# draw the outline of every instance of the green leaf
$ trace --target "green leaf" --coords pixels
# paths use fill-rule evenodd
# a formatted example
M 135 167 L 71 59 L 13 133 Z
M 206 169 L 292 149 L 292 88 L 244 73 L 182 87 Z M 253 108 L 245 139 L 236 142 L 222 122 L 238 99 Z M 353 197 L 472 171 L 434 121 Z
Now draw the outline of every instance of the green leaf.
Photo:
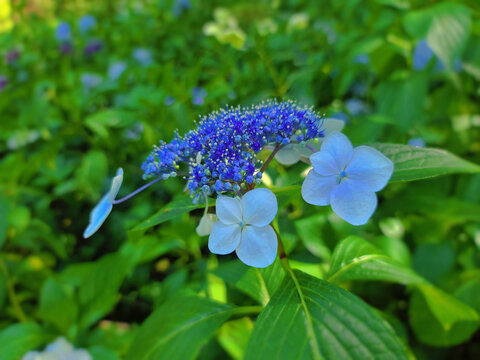
M 40 314 L 43 320 L 50 323 L 55 324 L 62 333 L 67 333 L 69 328 L 75 323 L 78 311 L 76 304 L 73 297 L 73 287 L 69 292 L 66 285 L 59 282 L 53 278 L 49 278 L 43 285 L 40 296 Z
M 477 313 L 470 307 L 448 294 L 430 285 L 419 285 L 417 290 L 412 296 L 409 307 L 409 319 L 414 332 L 420 341 L 433 346 L 451 346 L 456 345 L 468 340 L 477 330 L 480 324 L 480 319 Z
M 339 243 L 335 249 L 332 258 L 330 270 L 328 276 L 328 281 L 338 283 L 347 280 L 376 280 L 389 281 L 404 284 L 419 284 L 427 282 L 409 268 L 384 254 L 378 249 L 364 239 L 354 236 L 350 236 Z
M 94 264 L 94 267 L 87 274 L 80 285 L 78 296 L 80 307 L 80 327 L 84 329 L 100 319 L 111 310 L 119 299 L 118 291 L 129 269 L 129 259 L 121 254 L 118 253 L 105 256 Z
M 453 173 L 475 173 L 480 172 L 480 166 L 460 158 L 444 150 L 431 148 L 423 148 L 406 145 L 394 144 L 373 144 L 372 146 L 384 154 L 394 162 L 394 172 L 390 181 L 409 181 L 428 178 Z
M 175 218 L 187 212 L 197 209 L 205 207 L 205 204 L 192 204 L 191 199 L 185 199 L 172 202 L 147 219 L 136 226 L 132 229 L 133 231 L 144 230 L 160 224 Z
M 370 359 L 406 359 L 405 350 L 388 324 L 359 298 L 345 290 L 296 270 L 289 272 L 282 284 L 257 320 L 245 353 L 245 360 L 260 359 Z
M 271 266 L 261 269 L 247 266 L 238 260 L 231 261 L 220 266 L 213 271 L 215 275 L 219 277 L 229 284 L 237 288 L 237 289 L 250 296 L 261 304 L 266 305 L 273 294 L 277 289 L 284 277 L 284 272 L 279 260 L 277 259 Z
M 426 38 L 427 42 L 434 52 L 442 61 L 447 67 L 451 68 L 455 60 L 461 56 L 462 52 L 466 45 L 470 34 L 471 18 L 470 10 L 465 6 L 458 4 L 444 2 L 428 8 L 409 13 L 404 20 L 404 25 L 407 31 L 411 35 L 417 39 L 421 39 Z
M 191 296 L 173 299 L 160 307 L 142 324 L 126 356 L 126 360 L 179 359 L 183 360 L 194 359 L 202 347 L 213 335 L 216 330 L 234 313 L 234 309 L 229 305 L 220 303 L 204 298 Z
M 85 121 L 85 125 L 93 132 L 100 137 L 107 138 L 109 134 L 109 128 L 120 128 L 128 126 L 132 124 L 135 120 L 133 116 L 129 113 L 125 111 L 115 110 L 110 109 L 97 112 L 87 117 Z
M 45 342 L 45 331 L 38 325 L 34 323 L 23 323 L 21 324 L 15 324 L 6 328 L 0 332 L 0 360 L 16 360 L 22 357 L 27 352 L 36 348 Z
M 82 190 L 92 197 L 98 197 L 98 194 L 101 190 L 106 178 L 108 169 L 108 163 L 106 155 L 102 152 L 98 151 L 91 151 L 85 155 L 80 166 L 76 172 L 76 180 L 79 187 Z
M 9 203 L 8 203 L 7 199 L 0 195 L 0 249 L 1 249 L 6 239 L 8 224 Z

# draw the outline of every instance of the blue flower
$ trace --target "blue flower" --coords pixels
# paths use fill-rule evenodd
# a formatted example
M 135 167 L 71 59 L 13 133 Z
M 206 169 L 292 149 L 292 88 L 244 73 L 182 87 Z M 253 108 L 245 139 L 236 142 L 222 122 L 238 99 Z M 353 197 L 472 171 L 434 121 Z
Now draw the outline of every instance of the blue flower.
M 426 40 L 422 40 L 417 43 L 417 44 L 414 50 L 413 57 L 413 66 L 415 70 L 423 70 L 428 64 L 434 55 L 433 51 L 432 50 L 428 44 Z
M 84 54 L 88 56 L 91 55 L 92 55 L 102 50 L 103 46 L 103 42 L 101 40 L 95 39 L 93 40 L 92 40 L 85 46 L 84 50 Z
M 177 175 L 180 168 L 188 169 L 187 181 L 190 194 L 194 196 L 207 190 L 212 193 L 228 193 L 232 194 L 237 191 L 237 186 L 244 184 L 250 184 L 255 181 L 254 176 L 261 170 L 262 162 L 257 159 L 257 154 L 265 147 L 283 147 L 285 143 L 290 143 L 293 136 L 300 137 L 304 141 L 320 137 L 322 133 L 322 117 L 311 109 L 302 107 L 293 102 L 284 102 L 268 101 L 262 104 L 246 108 L 230 108 L 222 109 L 203 118 L 197 125 L 197 129 L 193 130 L 182 136 L 177 133 L 170 143 L 160 142 L 142 165 L 145 179 L 159 176 L 166 178 Z
M 194 87 L 191 92 L 192 94 L 192 103 L 195 105 L 203 105 L 204 103 L 205 98 L 208 94 L 207 90 L 201 87 Z
M 164 102 L 166 106 L 172 106 L 175 101 L 175 99 L 171 96 L 166 96 Z
M 123 168 L 118 168 L 116 175 L 112 180 L 111 186 L 109 191 L 100 201 L 91 212 L 90 215 L 89 223 L 83 234 L 83 238 L 87 238 L 93 235 L 100 227 L 104 222 L 110 213 L 113 207 L 114 202 L 122 184 L 123 180 Z
M 89 92 L 93 89 L 101 84 L 103 80 L 102 77 L 96 74 L 88 73 L 83 73 L 81 77 L 81 80 L 83 87 L 84 94 Z
M 183 12 L 187 10 L 191 7 L 190 0 L 174 0 L 172 11 L 173 15 L 177 17 L 181 15 Z
M 108 77 L 113 80 L 115 80 L 119 79 L 126 69 L 127 68 L 127 64 L 121 60 L 110 65 L 108 69 Z
M 413 146 L 421 147 L 425 147 L 426 145 L 425 141 L 421 138 L 412 138 L 408 141 L 408 145 Z
M 313 154 L 310 158 L 313 168 L 308 174 L 302 186 L 302 196 L 307 203 L 322 206 L 331 205 L 334 212 L 343 219 L 353 225 L 363 225 L 369 220 L 377 205 L 377 198 L 375 193 L 383 188 L 388 182 L 393 172 L 393 163 L 385 156 L 377 150 L 367 146 L 361 146 L 354 148 L 346 136 L 338 132 L 332 132 L 324 141 L 319 152 Z
M 92 357 L 87 350 L 83 349 L 76 349 L 63 337 L 59 337 L 52 343 L 47 346 L 43 352 L 35 351 L 30 351 L 23 355 L 22 360 L 36 360 L 59 359 L 92 360 Z
M 69 24 L 65 22 L 61 22 L 57 27 L 56 32 L 56 37 L 58 41 L 69 41 L 71 37 L 71 29 Z
M 143 48 L 135 48 L 132 55 L 135 60 L 139 62 L 142 66 L 148 66 L 152 64 L 153 62 L 152 54 L 150 50 Z
M 81 32 L 84 33 L 88 32 L 88 31 L 96 26 L 96 19 L 92 16 L 87 14 L 87 15 L 82 16 L 79 20 L 78 25 Z
M 0 92 L 1 92 L 7 87 L 8 83 L 8 78 L 2 75 L 0 75 Z
M 265 188 L 259 188 L 247 192 L 241 199 L 222 196 L 217 199 L 216 206 L 216 213 L 218 217 L 211 230 L 208 242 L 209 249 L 212 253 L 224 255 L 235 251 L 240 260 L 247 265 L 262 268 L 269 266 L 275 259 L 277 251 L 277 237 L 273 228 L 269 225 L 276 215 L 278 208 L 276 197 L 271 191 Z

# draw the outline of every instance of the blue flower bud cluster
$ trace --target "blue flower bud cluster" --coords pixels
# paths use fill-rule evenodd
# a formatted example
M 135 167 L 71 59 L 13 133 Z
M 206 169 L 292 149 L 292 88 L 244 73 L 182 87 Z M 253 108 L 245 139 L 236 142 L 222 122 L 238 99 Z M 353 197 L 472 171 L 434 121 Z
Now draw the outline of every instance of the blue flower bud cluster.
M 203 192 L 209 195 L 215 193 L 238 192 L 243 184 L 260 183 L 262 175 L 259 171 L 263 163 L 256 156 L 266 145 L 283 146 L 292 142 L 301 142 L 323 136 L 322 125 L 324 119 L 311 108 L 303 107 L 291 101 L 282 101 L 271 100 L 249 107 L 227 107 L 202 118 L 195 129 L 182 136 L 176 134 L 170 143 L 161 142 L 154 149 L 143 164 L 144 178 L 161 177 L 166 178 L 180 174 L 183 168 L 188 182 L 187 188 L 193 196 L 200 197 Z

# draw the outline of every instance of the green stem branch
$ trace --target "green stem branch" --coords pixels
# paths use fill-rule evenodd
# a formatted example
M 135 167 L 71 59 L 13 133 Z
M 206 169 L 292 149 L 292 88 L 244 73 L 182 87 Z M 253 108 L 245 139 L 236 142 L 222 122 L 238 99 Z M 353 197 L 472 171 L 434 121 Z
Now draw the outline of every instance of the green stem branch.
M 7 287 L 7 291 L 10 302 L 19 321 L 22 322 L 26 322 L 27 319 L 22 309 L 15 292 L 14 285 L 11 279 L 7 268 L 2 258 L 0 256 L 0 269 L 4 276 Z

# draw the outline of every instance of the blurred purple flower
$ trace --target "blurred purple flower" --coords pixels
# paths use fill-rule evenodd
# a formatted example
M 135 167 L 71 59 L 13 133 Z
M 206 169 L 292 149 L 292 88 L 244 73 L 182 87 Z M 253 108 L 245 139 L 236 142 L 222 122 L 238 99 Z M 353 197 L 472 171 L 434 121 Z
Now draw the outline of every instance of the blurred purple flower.
M 408 141 L 408 145 L 413 146 L 421 147 L 425 147 L 426 145 L 425 141 L 421 138 L 412 138 Z
M 61 22 L 57 27 L 56 32 L 56 39 L 59 41 L 66 41 L 70 40 L 71 36 L 71 29 L 69 24 L 65 22 Z
M 11 64 L 19 59 L 20 55 L 20 51 L 16 49 L 12 49 L 5 54 L 5 62 L 7 65 Z
M 60 53 L 64 55 L 65 55 L 69 54 L 73 52 L 73 45 L 71 42 L 67 41 L 60 44 Z
M 108 76 L 111 80 L 115 80 L 119 79 L 126 69 L 127 68 L 127 64 L 123 61 L 120 61 L 113 63 L 109 66 L 108 71 Z
M 82 16 L 79 20 L 78 25 L 81 32 L 84 33 L 88 32 L 91 29 L 96 26 L 96 19 L 92 16 L 87 14 L 87 15 Z
M 173 15 L 178 17 L 179 16 L 185 11 L 191 8 L 190 0 L 174 0 L 174 5 L 173 3 L 172 11 Z
M 83 73 L 81 77 L 81 81 L 83 86 L 84 93 L 88 93 L 90 91 L 94 88 L 101 84 L 103 80 L 102 77 L 96 74 L 88 73 Z
M 8 84 L 8 80 L 5 76 L 1 75 L 0 76 L 0 92 L 1 92 L 5 89 Z
M 194 87 L 191 92 L 192 96 L 192 103 L 195 105 L 203 105 L 204 103 L 205 97 L 206 97 L 208 93 L 207 90 L 201 87 Z
M 151 65 L 153 62 L 152 54 L 149 49 L 143 48 L 135 48 L 133 52 L 133 58 L 141 64 L 141 65 L 146 66 Z
M 93 40 L 92 40 L 85 46 L 84 50 L 84 54 L 88 56 L 88 55 L 92 55 L 102 50 L 103 46 L 103 42 L 101 40 L 95 39 Z
M 175 100 L 172 96 L 168 96 L 166 97 L 164 102 L 166 106 L 171 106 L 175 101 Z

